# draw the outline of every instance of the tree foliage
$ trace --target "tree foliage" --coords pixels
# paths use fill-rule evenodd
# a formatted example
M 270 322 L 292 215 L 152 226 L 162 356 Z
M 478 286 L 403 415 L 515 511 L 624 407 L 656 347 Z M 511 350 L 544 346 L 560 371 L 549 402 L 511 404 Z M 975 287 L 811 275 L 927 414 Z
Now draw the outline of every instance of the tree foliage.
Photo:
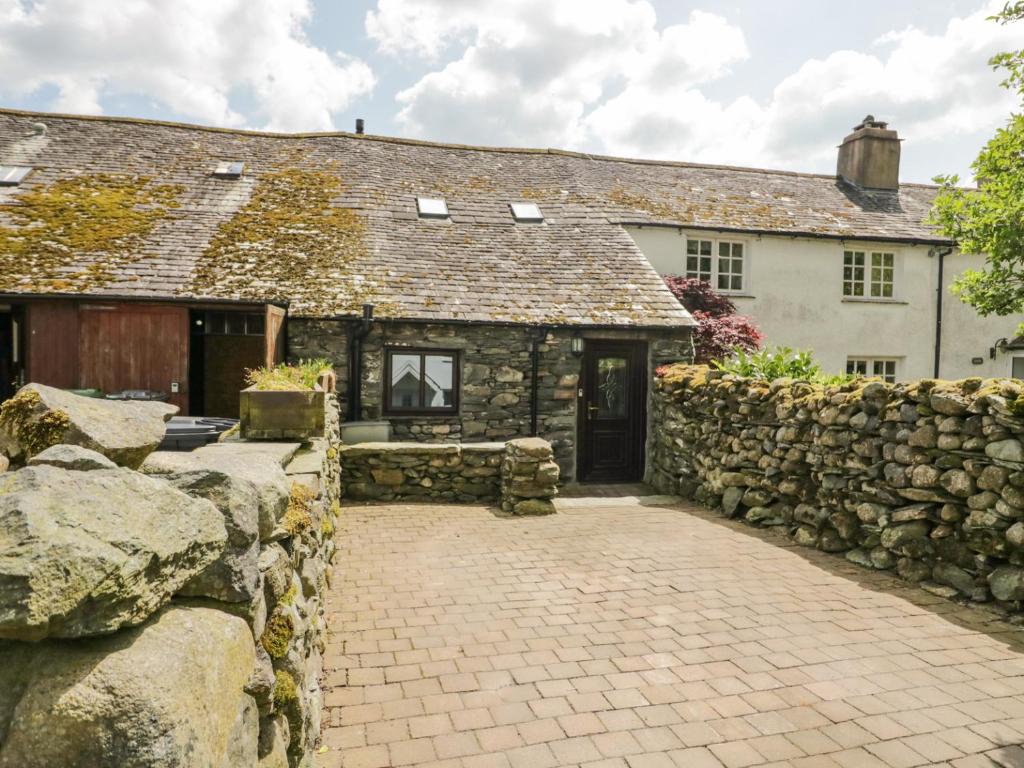
M 713 360 L 729 357 L 735 349 L 750 351 L 758 349 L 763 336 L 751 319 L 737 314 L 735 305 L 728 297 L 718 293 L 706 282 L 699 279 L 668 275 L 663 279 L 675 296 L 691 314 L 699 325 L 694 329 L 695 363 L 709 363 Z
M 941 185 L 930 219 L 943 234 L 956 241 L 962 253 L 986 254 L 985 269 L 964 271 L 954 282 L 953 291 L 965 302 L 973 306 L 983 315 L 1006 315 L 1024 311 L 1024 115 L 1012 114 L 1008 121 L 984 147 L 971 166 L 980 186 L 977 190 L 961 188 L 957 175 L 939 176 L 934 180 Z M 988 62 L 1006 75 L 1001 85 L 1018 93 L 1024 105 L 1024 49 L 997 54 Z M 991 18 L 999 24 L 1024 22 L 1024 0 L 1005 3 L 1003 10 Z

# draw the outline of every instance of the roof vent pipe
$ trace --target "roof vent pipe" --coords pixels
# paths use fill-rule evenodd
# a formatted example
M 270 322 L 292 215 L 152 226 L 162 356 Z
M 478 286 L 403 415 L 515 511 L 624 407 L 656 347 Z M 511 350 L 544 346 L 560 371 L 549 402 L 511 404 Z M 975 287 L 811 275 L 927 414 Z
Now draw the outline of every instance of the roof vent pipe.
M 357 118 L 355 121 L 355 133 L 358 135 L 363 135 L 365 123 L 363 118 Z
M 866 189 L 899 190 L 900 139 L 896 131 L 889 129 L 887 123 L 876 119 L 868 114 L 843 141 L 839 148 L 837 166 L 837 175 L 847 182 Z

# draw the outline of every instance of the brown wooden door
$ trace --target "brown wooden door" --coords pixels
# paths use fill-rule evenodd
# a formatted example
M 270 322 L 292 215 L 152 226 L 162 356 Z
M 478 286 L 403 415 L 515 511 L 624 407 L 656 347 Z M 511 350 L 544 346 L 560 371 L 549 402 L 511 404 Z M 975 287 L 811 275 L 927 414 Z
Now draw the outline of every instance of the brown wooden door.
M 641 480 L 644 467 L 647 362 L 646 344 L 633 342 L 587 341 L 583 361 L 582 397 L 579 404 L 580 412 L 579 480 L 583 481 L 630 482 Z
M 79 327 L 80 386 L 114 392 L 126 389 L 142 389 L 162 391 L 168 394 L 169 402 L 179 406 L 186 415 L 189 403 L 188 385 L 189 312 L 186 307 L 175 305 L 109 304 L 81 304 Z

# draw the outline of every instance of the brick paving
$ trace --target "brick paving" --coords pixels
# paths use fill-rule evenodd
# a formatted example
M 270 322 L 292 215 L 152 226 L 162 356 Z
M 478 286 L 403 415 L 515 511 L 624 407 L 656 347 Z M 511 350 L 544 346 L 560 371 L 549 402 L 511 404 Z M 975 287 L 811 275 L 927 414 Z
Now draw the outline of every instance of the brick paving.
M 377 768 L 409 765 L 454 768 L 632 768 L 782 766 L 869 768 L 876 766 L 1024 766 L 1024 647 L 1020 633 L 983 610 L 966 608 L 825 554 L 793 547 L 783 538 L 723 520 L 697 508 L 652 500 L 571 498 L 560 502 L 560 514 L 544 518 L 502 519 L 483 507 L 388 505 L 345 508 L 329 602 L 322 768 Z

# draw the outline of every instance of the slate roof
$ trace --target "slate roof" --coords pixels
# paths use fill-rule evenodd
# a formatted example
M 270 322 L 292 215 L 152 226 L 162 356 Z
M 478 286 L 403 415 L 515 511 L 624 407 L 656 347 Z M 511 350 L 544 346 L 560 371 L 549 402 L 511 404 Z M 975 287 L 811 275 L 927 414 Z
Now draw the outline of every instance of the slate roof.
M 0 188 L 0 294 L 50 294 L 288 302 L 291 315 L 318 317 L 357 315 L 363 302 L 375 303 L 377 316 L 415 319 L 658 327 L 692 324 L 621 224 L 640 223 L 751 232 L 926 243 L 943 241 L 924 222 L 936 188 L 904 184 L 898 193 L 861 191 L 827 176 L 590 156 L 562 151 L 478 148 L 346 134 L 276 135 L 115 118 L 91 118 L 0 110 L 0 164 L 27 164 L 36 170 L 18 187 Z M 424 220 L 416 215 L 415 196 L 444 196 L 451 212 L 451 220 Z M 507 204 L 520 199 L 538 202 L 546 219 L 542 224 L 514 223 Z M 214 178 L 211 170 L 223 160 L 244 160 L 245 174 L 238 181 Z

